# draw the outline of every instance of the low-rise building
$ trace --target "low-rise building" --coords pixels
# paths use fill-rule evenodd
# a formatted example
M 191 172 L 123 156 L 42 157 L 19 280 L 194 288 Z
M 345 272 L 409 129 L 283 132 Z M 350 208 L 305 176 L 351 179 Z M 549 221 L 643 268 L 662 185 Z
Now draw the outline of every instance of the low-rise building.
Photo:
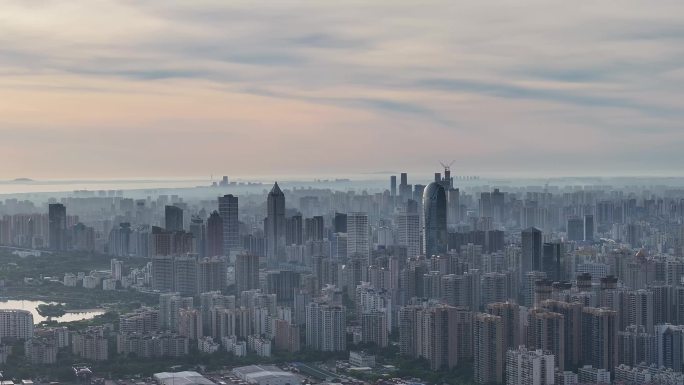
M 154 380 L 156 381 L 158 385 L 213 385 L 215 383 L 196 372 L 192 371 L 185 371 L 183 372 L 167 372 L 157 373 L 153 375 Z
M 106 291 L 111 291 L 116 290 L 117 286 L 117 281 L 113 279 L 109 278 L 102 280 L 102 289 Z
M 580 383 L 601 384 L 611 384 L 611 375 L 609 371 L 605 369 L 601 369 L 595 368 L 590 365 L 586 365 L 578 370 L 578 379 Z
M 189 354 L 189 339 L 174 333 L 149 333 L 141 334 L 135 333 L 125 334 L 119 333 L 117 337 L 117 350 L 119 354 L 134 354 L 139 357 L 143 358 L 166 357 L 181 357 Z
M 198 350 L 201 352 L 211 354 L 216 352 L 220 349 L 221 345 L 215 342 L 212 337 L 206 336 L 208 337 L 203 337 L 198 340 Z
M 100 287 L 101 282 L 100 278 L 92 275 L 88 275 L 83 277 L 83 287 L 89 289 L 95 289 Z
M 292 373 L 283 371 L 275 366 L 267 365 L 250 365 L 233 369 L 233 373 L 242 380 L 250 384 L 263 385 L 296 385 L 300 383 L 300 378 Z
M 256 336 L 250 335 L 248 338 L 248 345 L 250 350 L 255 352 L 258 356 L 263 357 L 271 357 L 271 341 L 267 339 Z
M 376 364 L 376 360 L 375 355 L 371 355 L 364 352 L 358 351 L 350 351 L 349 356 L 349 362 L 351 366 L 356 367 L 366 367 L 373 368 Z

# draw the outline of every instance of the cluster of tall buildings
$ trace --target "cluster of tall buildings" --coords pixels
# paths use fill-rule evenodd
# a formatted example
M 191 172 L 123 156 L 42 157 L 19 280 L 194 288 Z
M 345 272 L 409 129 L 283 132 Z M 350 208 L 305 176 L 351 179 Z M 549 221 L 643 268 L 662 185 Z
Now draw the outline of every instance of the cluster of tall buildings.
M 403 356 L 427 360 L 433 371 L 471 366 L 476 383 L 538 384 L 596 382 L 612 379 L 670 378 L 684 368 L 684 196 L 681 190 L 660 186 L 520 186 L 504 184 L 495 188 L 478 180 L 453 177 L 448 167 L 429 180 L 411 184 L 406 173 L 391 177 L 388 188 L 343 191 L 324 188 L 283 188 L 284 183 L 252 193 L 183 199 L 164 195 L 137 200 L 121 197 L 64 198 L 61 203 L 49 203 L 47 215 L 34 212 L 35 207 L 14 202 L 0 223 L 0 242 L 19 245 L 62 250 L 76 249 L 76 230 L 93 235 L 92 247 L 125 262 L 127 258 L 147 258 L 147 266 L 128 279 L 119 262 L 112 264 L 112 276 L 131 287 L 160 293 L 160 306 L 123 316 L 117 338 L 119 354 L 134 352 L 143 356 L 182 355 L 194 344 L 207 353 L 222 349 L 241 355 L 250 350 L 262 356 L 281 351 L 295 352 L 303 348 L 336 353 L 364 343 L 384 347 L 397 343 Z M 66 206 L 75 213 L 67 217 Z

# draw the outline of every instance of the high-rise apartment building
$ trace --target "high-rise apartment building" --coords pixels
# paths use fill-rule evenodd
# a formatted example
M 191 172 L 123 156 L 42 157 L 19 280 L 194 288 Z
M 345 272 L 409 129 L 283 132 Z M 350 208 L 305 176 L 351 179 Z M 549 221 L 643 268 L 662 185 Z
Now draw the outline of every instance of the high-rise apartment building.
M 503 325 L 501 317 L 489 314 L 481 313 L 477 313 L 474 317 L 473 327 L 474 331 L 473 335 L 474 341 L 474 379 L 477 384 L 501 384 L 503 380 L 504 352 L 503 333 Z
M 573 368 L 578 366 L 580 362 L 582 350 L 582 313 L 583 305 L 578 302 L 565 302 L 553 300 L 542 301 L 540 306 L 554 313 L 562 314 L 564 324 L 563 328 L 564 336 L 564 345 L 565 349 L 564 356 L 565 361 L 564 366 L 567 368 Z M 560 361 L 556 363 L 560 366 Z
M 460 190 L 452 188 L 447 190 L 447 222 L 449 226 L 456 226 L 460 221 Z
M 186 255 L 173 258 L 173 266 L 174 270 L 173 279 L 174 284 L 172 289 L 184 296 L 193 296 L 198 294 L 198 263 L 196 255 Z
M 522 325 L 520 321 L 520 307 L 518 304 L 510 302 L 500 302 L 498 303 L 491 303 L 487 305 L 487 313 L 500 317 L 502 321 L 503 347 L 504 350 L 514 349 L 521 345 L 522 341 L 521 336 Z
M 584 241 L 584 223 L 582 219 L 574 217 L 567 220 L 567 236 L 569 241 Z
M 363 313 L 360 317 L 361 319 L 361 341 L 364 343 L 372 343 L 379 347 L 384 348 L 388 346 L 388 329 L 386 313 L 382 311 L 377 310 Z
M 6 309 L 8 310 L 0 310 L 0 338 L 6 338 L 27 339 L 33 337 L 34 333 L 34 320 L 31 312 L 24 310 Z
M 594 217 L 592 214 L 588 214 L 584 216 L 584 241 L 590 242 L 594 240 L 594 235 L 595 231 L 594 226 L 595 222 L 594 221 Z
M 198 278 L 198 292 L 201 293 L 216 291 L 224 291 L 227 285 L 227 264 L 224 257 L 216 256 L 211 257 L 206 257 L 199 260 L 197 272 Z
M 359 212 L 352 212 L 347 214 L 347 253 L 348 257 L 360 258 L 370 263 L 370 240 L 368 216 L 367 213 Z
M 555 358 L 553 354 L 545 353 L 542 349 L 530 350 L 523 346 L 507 351 L 506 356 L 506 385 L 555 385 L 555 374 L 554 367 Z
M 328 352 L 337 352 L 346 350 L 346 310 L 344 306 L 323 304 L 315 302 L 311 302 L 306 308 L 306 345 L 313 350 Z
M 582 357 L 585 364 L 591 365 L 595 368 L 602 369 L 612 372 L 617 364 L 618 357 L 617 350 L 617 339 L 618 325 L 617 312 L 609 309 L 599 308 L 585 307 L 582 312 Z
M 655 337 L 656 341 L 655 352 L 656 363 L 658 367 L 663 367 L 671 369 L 677 372 L 684 370 L 684 326 L 680 325 L 675 325 L 666 324 L 656 326 L 655 331 Z
M 416 338 L 417 356 L 422 357 L 428 360 L 433 370 L 454 368 L 459 362 L 458 348 L 459 345 L 457 324 L 458 320 L 457 315 L 457 308 L 449 306 L 436 306 L 421 310 L 417 313 L 416 320 Z
M 238 197 L 231 194 L 229 194 L 218 198 L 218 211 L 222 219 L 223 233 L 223 250 L 222 255 L 228 256 L 230 252 L 239 250 L 241 246 L 239 231 L 239 224 Z
M 259 289 L 259 256 L 248 254 L 240 254 L 236 256 L 235 267 L 235 273 L 236 289 L 238 295 L 244 291 L 255 289 Z
M 211 257 L 225 255 L 224 250 L 224 229 L 222 216 L 216 211 L 213 211 L 210 215 L 207 221 L 206 242 L 206 256 Z
M 400 213 L 395 217 L 397 232 L 397 244 L 406 248 L 408 257 L 416 257 L 421 254 L 420 241 L 421 243 L 420 230 L 420 217 L 417 211 L 409 211 L 407 210 Z
M 542 308 L 536 308 L 529 311 L 528 317 L 527 336 L 527 342 L 526 346 L 531 349 L 538 349 L 549 352 L 555 356 L 557 361 L 558 366 L 561 371 L 565 370 L 565 342 L 564 319 L 563 315 L 558 313 L 554 313 Z

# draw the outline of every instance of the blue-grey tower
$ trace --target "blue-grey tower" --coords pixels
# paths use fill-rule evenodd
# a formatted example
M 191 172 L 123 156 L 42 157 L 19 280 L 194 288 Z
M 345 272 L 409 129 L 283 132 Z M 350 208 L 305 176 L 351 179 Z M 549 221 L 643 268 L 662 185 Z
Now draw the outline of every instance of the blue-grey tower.
M 447 251 L 447 201 L 445 187 L 440 183 L 436 182 L 432 182 L 423 190 L 423 252 L 428 258 L 434 255 L 444 255 Z
M 268 195 L 267 202 L 267 217 L 265 223 L 265 233 L 267 244 L 266 250 L 268 262 L 272 264 L 276 263 L 284 257 L 285 247 L 285 198 L 284 194 L 276 182 Z

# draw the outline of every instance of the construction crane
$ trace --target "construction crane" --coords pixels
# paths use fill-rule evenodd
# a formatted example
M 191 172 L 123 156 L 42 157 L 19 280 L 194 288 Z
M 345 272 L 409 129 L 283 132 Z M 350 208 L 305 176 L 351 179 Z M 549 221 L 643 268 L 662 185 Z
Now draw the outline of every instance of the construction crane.
M 444 168 L 444 179 L 443 179 L 446 183 L 446 184 L 445 188 L 449 189 L 452 188 L 452 183 L 451 179 L 450 168 L 453 164 L 456 161 L 452 161 L 448 164 L 446 164 L 440 161 L 441 166 Z
M 448 164 L 446 164 L 440 161 L 440 165 L 444 168 L 445 172 L 445 175 L 448 172 L 450 172 L 450 168 L 454 163 L 456 161 L 452 161 Z

